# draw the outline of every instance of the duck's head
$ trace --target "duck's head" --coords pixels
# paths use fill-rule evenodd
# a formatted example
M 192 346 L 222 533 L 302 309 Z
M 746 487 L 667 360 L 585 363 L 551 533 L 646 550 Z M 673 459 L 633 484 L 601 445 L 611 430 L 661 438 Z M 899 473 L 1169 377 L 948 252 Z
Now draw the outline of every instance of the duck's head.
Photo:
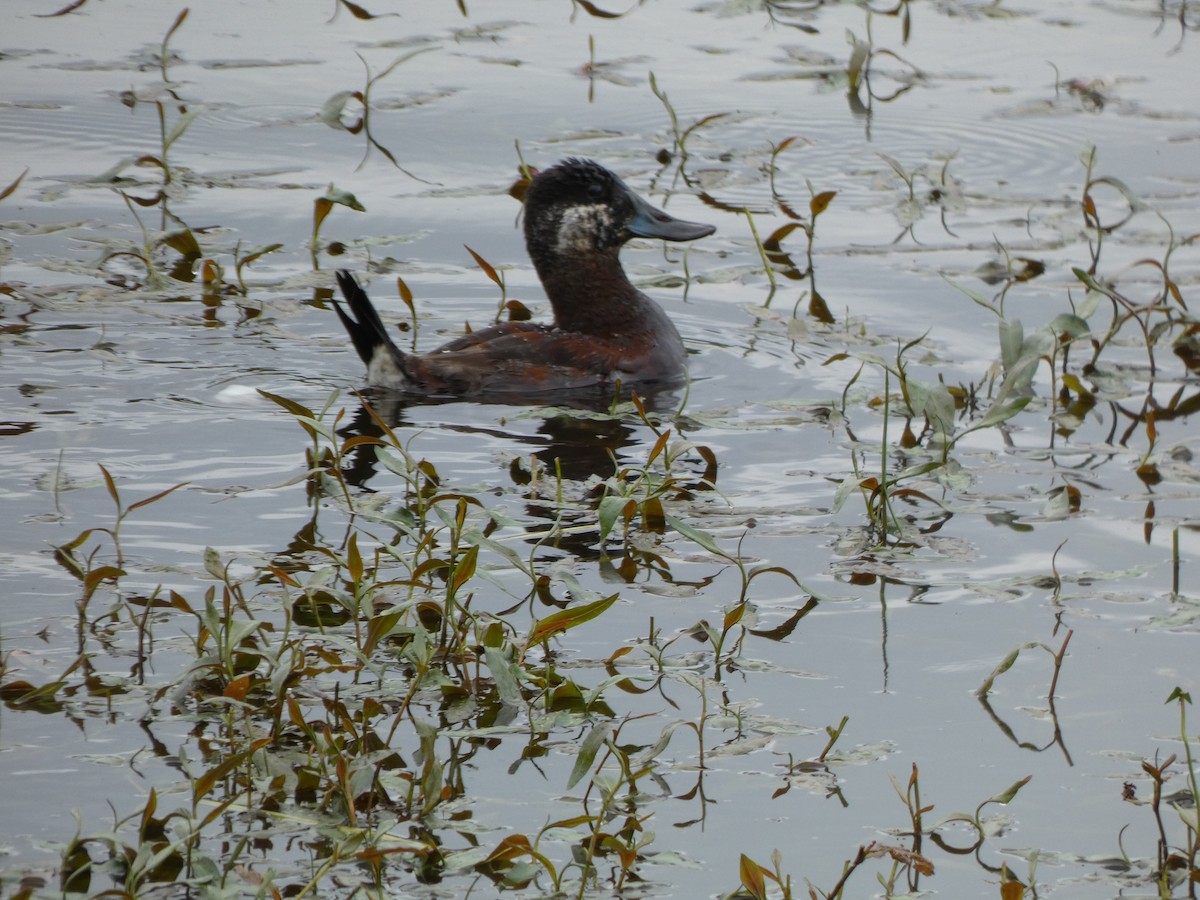
M 539 271 L 557 262 L 598 256 L 615 256 L 621 246 L 634 237 L 654 238 L 672 241 L 690 241 L 715 232 L 714 226 L 680 220 L 652 206 L 632 191 L 615 174 L 590 160 L 568 159 L 539 173 L 529 185 L 525 199 L 525 234 L 528 251 Z

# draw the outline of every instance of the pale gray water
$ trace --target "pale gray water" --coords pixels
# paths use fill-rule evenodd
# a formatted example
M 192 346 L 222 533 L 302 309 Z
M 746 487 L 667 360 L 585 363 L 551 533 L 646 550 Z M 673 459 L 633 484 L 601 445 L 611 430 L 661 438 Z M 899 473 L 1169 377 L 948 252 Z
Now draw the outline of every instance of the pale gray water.
M 847 393 L 846 420 L 827 416 L 861 365 L 854 352 L 894 359 L 897 345 L 927 335 L 907 356 L 913 379 L 982 384 L 1000 354 L 995 318 L 946 281 L 994 296 L 976 270 L 1008 253 L 1044 262 L 1046 274 L 1011 288 L 1004 309 L 1030 332 L 1085 295 L 1070 269 L 1089 264 L 1079 154 L 1094 144 L 1098 167 L 1164 216 L 1179 239 L 1200 232 L 1197 13 L 1176 3 L 913 4 L 907 44 L 894 17 L 870 16 L 876 56 L 872 84 L 879 96 L 868 118 L 847 100 L 848 31 L 865 41 L 868 14 L 856 4 L 818 5 L 801 17 L 756 3 L 645 4 L 606 20 L 562 0 L 420 4 L 365 23 L 324 3 L 198 3 L 171 41 L 174 89 L 199 115 L 169 154 L 179 171 L 169 205 L 232 277 L 234 247 L 284 246 L 246 269 L 250 296 L 206 304 L 196 282 L 134 291 L 143 270 L 126 256 L 98 265 L 105 248 L 140 249 L 144 233 L 112 185 L 86 181 L 160 148 L 153 105 L 122 106 L 121 91 L 149 94 L 161 81 L 154 54 L 179 8 L 132 0 L 91 0 L 70 16 L 37 18 L 44 4 L 11 2 L 0 41 L 0 189 L 30 170 L 0 208 L 0 353 L 5 521 L 0 556 L 1 683 L 53 681 L 76 656 L 76 584 L 47 549 L 113 520 L 97 464 L 111 470 L 127 503 L 185 481 L 190 485 L 123 523 L 127 593 L 164 585 L 201 604 L 205 546 L 248 564 L 281 556 L 314 514 L 299 483 L 307 439 L 290 417 L 252 392 L 259 387 L 319 408 L 334 387 L 351 414 L 362 368 L 330 312 L 308 302 L 334 266 L 385 262 L 370 287 L 389 321 L 407 318 L 393 286 L 399 273 L 416 293 L 422 348 L 492 317 L 498 294 L 461 245 L 506 269 L 507 291 L 546 315 L 506 191 L 522 157 L 537 167 L 569 155 L 593 156 L 671 212 L 719 227 L 687 252 L 685 298 L 682 250 L 627 249 L 624 262 L 672 312 L 693 354 L 685 437 L 717 454 L 721 496 L 679 511 L 730 550 L 782 567 L 829 597 L 781 644 L 748 636 L 741 670 L 706 688 L 709 712 L 723 702 L 744 717 L 709 720 L 702 799 L 685 797 L 698 778 L 695 740 L 678 731 L 661 758 L 664 797 L 639 806 L 656 838 L 628 896 L 714 897 L 737 888 L 740 852 L 766 865 L 776 846 L 801 893 L 804 878 L 828 891 L 858 846 L 908 824 L 888 776 L 904 781 L 918 764 L 927 825 L 1033 775 L 975 861 L 926 847 L 938 870 L 921 887 L 946 897 L 994 896 L 1001 861 L 1027 880 L 1026 850 L 1041 850 L 1040 897 L 1154 896 L 1153 886 L 1086 861 L 1124 851 L 1144 864 L 1156 838 L 1150 810 L 1121 801 L 1123 781 L 1150 795 L 1138 760 L 1180 752 L 1177 709 L 1162 704 L 1176 684 L 1197 693 L 1195 421 L 1159 415 L 1156 444 L 1122 412 L 1197 394 L 1196 381 L 1164 343 L 1153 383 L 1134 327 L 1103 356 L 1120 373 L 1076 432 L 1055 434 L 1048 368 L 1039 371 L 1036 400 L 1007 427 L 978 430 L 953 451 L 961 478 L 910 482 L 934 499 L 900 503 L 928 533 L 918 547 L 870 553 L 860 496 L 832 512 L 837 481 L 879 467 L 881 367 L 868 365 Z M 51 873 L 79 809 L 88 833 L 139 810 L 154 785 L 163 808 L 187 801 L 170 755 L 201 756 L 192 721 L 148 711 L 143 692 L 107 698 L 78 686 L 62 711 L 0 708 L 0 881 L 6 894 L 23 872 Z M 614 584 L 589 544 L 558 551 L 562 566 L 599 594 L 621 590 L 620 606 L 561 640 L 581 684 L 605 677 L 595 663 L 655 627 L 667 635 L 720 617 L 737 598 L 737 572 L 692 543 L 673 535 L 651 545 L 659 572 Z M 510 460 L 543 449 L 540 411 L 456 403 L 406 410 L 403 432 L 450 484 L 517 518 L 535 506 L 509 475 Z M 550 734 L 550 755 L 507 775 L 526 744 L 519 734 L 473 756 L 467 791 L 481 847 L 579 811 L 563 798 L 579 729 Z M 1063 746 L 1036 752 L 1009 739 L 972 693 L 998 662 L 1025 641 L 1058 646 L 1074 630 L 1055 700 Z M 742 206 L 751 206 L 760 238 L 786 223 L 768 187 L 771 146 L 797 137 L 777 158 L 776 190 L 807 215 L 809 190 L 839 192 L 816 226 L 816 280 L 837 324 L 790 315 L 809 283 L 782 278 L 773 298 Z M 1142 302 L 1156 294 L 1159 263 L 1169 241 L 1165 224 L 1146 209 L 1104 241 L 1099 273 Z M 1049 655 L 1029 650 L 997 683 L 990 706 L 1021 742 L 1049 745 Z M 402 54 L 426 48 L 372 88 L 374 134 L 416 181 L 353 136 L 320 123 L 317 113 L 334 92 L 363 89 L 361 54 L 376 74 Z M 660 694 L 605 694 L 616 715 L 654 713 L 625 727 L 622 739 L 652 744 L 666 721 L 699 717 L 698 691 L 673 678 Z M 832 769 L 844 801 L 798 785 L 776 799 L 788 757 L 813 758 L 843 715 L 850 720 L 836 750 L 863 754 Z M 367 213 L 335 207 L 320 235 L 352 246 L 314 275 L 308 250 L 313 202 L 331 183 L 358 196 Z M 654 154 L 673 145 L 669 118 L 647 81 L 651 70 L 684 127 L 721 113 L 689 136 L 687 170 L 713 201 L 704 204 Z M 750 587 L 762 625 L 778 625 L 804 598 L 788 580 L 767 574 Z M 186 622 L 163 624 L 146 681 L 166 685 L 187 661 Z M 128 628 L 86 638 L 98 672 L 127 676 L 133 657 Z M 1195 242 L 1173 253 L 1169 270 L 1192 308 L 1200 269 Z M 641 464 L 655 435 L 634 424 L 609 442 L 624 462 Z M 415 896 L 462 896 L 471 876 L 448 874 L 439 895 L 414 883 L 396 858 L 393 885 Z M 254 853 L 255 869 L 289 873 L 300 853 L 281 840 Z M 586 442 L 560 453 L 576 478 L 612 470 Z M 878 860 L 853 875 L 847 897 L 877 894 Z M 129 165 L 130 194 L 152 196 L 161 172 Z M 320 511 L 317 533 L 336 545 L 345 517 L 333 506 Z M 1081 490 L 1080 512 L 1064 515 L 1050 495 L 1067 482 Z M 917 172 L 915 207 L 884 155 Z M 1119 193 L 1097 188 L 1102 221 L 1122 215 Z M 1151 489 L 1134 472 L 1148 454 L 1164 478 Z M 466 846 L 453 823 L 436 828 L 448 851 Z M 1172 593 L 1172 533 L 1183 561 L 1179 593 Z M 683 637 L 672 649 L 708 660 L 708 647 Z M 497 590 L 474 607 L 498 612 L 513 601 Z M 1063 587 L 1056 604 L 1048 580 L 1056 547 Z M 401 488 L 385 470 L 367 483 L 385 495 Z M 784 246 L 802 265 L 804 237 L 795 231 Z M 162 226 L 158 209 L 136 210 L 150 232 Z M 586 77 L 589 35 L 601 67 Z

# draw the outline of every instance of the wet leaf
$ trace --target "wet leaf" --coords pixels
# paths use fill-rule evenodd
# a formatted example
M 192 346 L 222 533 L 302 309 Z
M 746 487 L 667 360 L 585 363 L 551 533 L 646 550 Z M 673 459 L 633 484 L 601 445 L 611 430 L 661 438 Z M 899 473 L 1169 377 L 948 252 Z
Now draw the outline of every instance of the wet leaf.
M 954 433 L 955 409 L 954 399 L 945 385 L 940 383 L 926 384 L 910 379 L 907 383 L 913 414 L 925 416 L 936 433 L 944 437 Z
M 213 547 L 206 547 L 204 551 L 204 565 L 207 572 L 215 578 L 219 580 L 223 580 L 226 574 L 218 553 Z
M 284 246 L 282 243 L 272 243 L 248 254 L 238 258 L 236 266 L 238 273 L 244 267 L 264 256 L 280 249 Z
M 618 518 L 623 518 L 627 521 L 636 509 L 636 501 L 619 495 L 607 495 L 601 499 L 597 511 L 599 527 L 599 536 L 601 541 L 605 540 L 611 532 Z
M 251 684 L 251 676 L 248 674 L 244 674 L 235 678 L 227 684 L 223 692 L 224 697 L 240 701 L 244 700 L 249 691 Z
M 697 544 L 709 552 L 726 559 L 730 557 L 715 542 L 711 535 L 704 531 L 694 527 L 674 516 L 666 515 L 667 524 L 681 536 Z
M 486 661 L 501 701 L 510 706 L 519 706 L 523 704 L 523 698 L 519 684 L 519 670 L 515 663 L 507 657 L 503 650 L 497 647 L 486 647 L 484 653 Z
M 352 193 L 337 188 L 331 184 L 322 199 L 334 204 L 342 205 L 359 212 L 366 212 L 365 208 Z
M 294 416 L 310 419 L 316 418 L 313 411 L 299 403 L 288 398 L 259 389 L 258 388 L 257 393 L 267 399 L 277 404 Z
M 479 549 L 479 545 L 475 544 L 468 548 L 455 565 L 450 585 L 452 592 L 456 592 L 468 581 L 474 576 L 475 572 Z
M 259 749 L 271 743 L 272 739 L 264 738 L 254 741 L 246 750 L 231 755 L 215 766 L 197 778 L 192 782 L 193 802 L 197 803 L 209 794 L 218 782 L 222 780 L 235 769 L 243 764 Z M 237 791 L 231 791 L 228 795 L 229 802 L 233 801 L 239 795 Z
M 619 598 L 620 594 L 614 594 L 603 599 L 590 603 L 568 608 L 552 614 L 538 621 L 527 641 L 528 646 L 539 644 L 558 634 L 565 632 L 602 614 Z
M 818 194 L 810 200 L 810 211 L 814 219 L 826 210 L 832 201 L 837 196 L 837 191 L 826 191 Z
M 809 599 L 803 608 L 794 611 L 784 623 L 771 629 L 749 629 L 752 635 L 770 640 L 777 641 L 786 639 L 805 616 L 819 605 L 819 601 L 814 597 Z
M 373 616 L 368 623 L 367 632 L 367 637 L 363 645 L 363 653 L 369 656 L 378 648 L 383 640 L 392 634 L 393 630 L 399 623 L 404 614 L 402 610 L 394 610 L 389 612 Z
M 671 433 L 669 430 L 659 434 L 647 458 L 647 464 L 651 463 L 660 456 L 667 446 L 668 441 Z
M 471 248 L 464 244 L 464 246 L 474 259 L 477 264 L 487 276 L 491 280 L 498 286 L 504 288 L 503 282 L 494 268 L 490 264 Z
M 1086 336 L 1092 330 L 1085 320 L 1074 314 L 1065 313 L 1057 316 L 1046 326 L 1057 335 L 1065 335 L 1071 339 L 1076 339 Z
M 189 482 L 183 482 L 175 485 L 149 497 L 135 502 L 129 505 L 125 512 L 130 512 L 149 505 L 190 484 Z
M 985 679 L 981 686 L 976 692 L 977 696 L 983 696 L 990 693 L 995 679 L 1009 670 L 1018 658 L 1022 649 L 1026 649 L 1032 646 L 1037 646 L 1034 644 L 1026 644 L 1011 651 L 991 673 Z
M 2 190 L 0 190 L 0 201 L 11 195 L 19 186 L 29 171 L 27 167 L 14 181 Z
M 661 500 L 657 497 L 651 497 L 642 504 L 641 514 L 643 527 L 649 532 L 660 534 L 665 531 L 665 516 Z
M 364 570 L 362 558 L 357 543 L 358 532 L 352 532 L 347 547 L 347 570 L 352 582 L 357 585 L 361 582 Z
M 529 321 L 532 317 L 532 313 L 524 304 L 515 299 L 511 299 L 505 302 L 505 307 L 508 313 L 508 320 L 514 322 Z
M 1021 356 L 1021 352 L 1024 346 L 1024 335 L 1023 326 L 1020 320 L 1001 319 L 998 324 L 1001 354 L 1001 361 L 1006 370 L 1010 370 L 1014 368 Z
M 164 140 L 165 146 L 169 148 L 182 136 L 202 111 L 199 107 L 191 107 L 178 116 L 171 129 Z
M 1087 398 L 1091 398 L 1092 394 L 1082 383 L 1076 375 L 1072 373 L 1066 373 L 1062 375 L 1062 382 L 1065 387 L 1079 396 Z
M 363 20 L 371 20 L 377 18 L 392 16 L 399 16 L 399 13 L 393 12 L 378 14 L 371 13 L 361 6 L 347 0 L 339 0 L 339 3 L 344 7 L 356 18 Z
M 46 14 L 34 14 L 35 17 L 42 17 L 46 18 L 64 16 L 82 7 L 88 0 L 74 0 L 76 1 L 52 13 Z
M 407 305 L 410 310 L 415 312 L 414 307 L 414 295 L 402 277 L 398 276 L 396 278 L 398 292 L 403 302 Z
M 342 118 L 346 105 L 352 100 L 362 103 L 364 99 L 360 91 L 345 90 L 334 94 L 325 101 L 319 113 L 319 119 L 328 126 L 336 130 L 346 130 L 357 133 L 344 123 Z M 361 128 L 361 117 L 357 122 L 357 126 Z
M 1029 775 L 1014 783 L 1004 791 L 989 798 L 985 803 L 991 803 L 1008 804 L 1019 792 L 1023 787 L 1031 781 L 1033 776 Z
M 36 686 L 24 680 L 15 680 L 0 685 L 0 700 L 12 707 L 45 713 L 61 711 L 62 705 L 57 698 L 58 692 L 68 684 L 62 680 Z
M 178 14 L 172 25 L 168 30 L 161 45 L 165 48 L 173 35 L 183 24 L 187 18 L 190 12 L 189 8 L 184 8 Z
M 110 581 L 116 584 L 120 577 L 126 574 L 123 569 L 113 566 L 100 566 L 87 572 L 84 578 L 84 599 L 90 598 L 101 584 L 106 581 Z
M 571 789 L 591 768 L 599 749 L 603 746 L 614 726 L 609 720 L 595 724 L 582 743 L 567 782 L 567 790 Z
M 747 601 L 742 601 L 726 612 L 723 622 L 723 631 L 727 632 L 741 621 L 746 611 L 747 605 Z
M 1014 417 L 1030 403 L 1032 397 L 1021 397 L 1014 400 L 992 405 L 982 419 L 975 423 L 975 427 L 980 428 L 991 427 Z
M 611 19 L 620 18 L 624 13 L 609 12 L 599 8 L 589 0 L 573 0 L 573 3 L 581 7 L 587 12 L 594 17 Z
M 767 900 L 768 896 L 764 875 L 770 875 L 770 872 L 744 854 L 740 854 L 739 871 L 740 880 L 743 886 L 754 900 Z
M 319 231 L 321 225 L 331 210 L 333 205 L 331 201 L 326 198 L 317 198 L 314 202 L 314 234 Z

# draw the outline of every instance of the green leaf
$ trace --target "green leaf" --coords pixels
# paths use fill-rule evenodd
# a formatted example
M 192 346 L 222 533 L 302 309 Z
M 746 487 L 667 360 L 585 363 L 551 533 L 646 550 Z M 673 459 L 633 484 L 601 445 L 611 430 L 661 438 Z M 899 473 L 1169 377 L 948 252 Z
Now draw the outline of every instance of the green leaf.
M 313 411 L 299 403 L 288 398 L 265 391 L 261 389 L 256 389 L 260 395 L 282 407 L 294 416 L 308 418 L 315 418 Z
M 1024 342 L 1023 326 L 1020 320 L 1000 319 L 998 325 L 1002 364 L 1006 370 L 1013 369 L 1020 357 Z
M 1176 686 L 1171 693 L 1165 702 L 1166 703 L 1170 703 L 1176 700 L 1179 700 L 1189 705 L 1192 703 L 1191 694 L 1180 687 Z
M 1029 404 L 1032 398 L 1027 396 L 1015 399 L 1002 404 L 993 404 L 979 423 L 979 427 L 989 427 L 1007 420 L 1015 416 Z
M 939 383 L 927 384 L 909 379 L 907 385 L 914 415 L 925 415 L 934 429 L 939 435 L 946 436 L 951 435 L 954 430 L 955 407 L 953 397 L 945 385 Z
M 613 723 L 606 721 L 595 725 L 585 738 L 581 746 L 567 784 L 568 789 L 572 788 L 590 769 L 600 748 L 607 739 L 613 727 Z
M 739 864 L 739 875 L 742 884 L 754 900 L 767 900 L 768 895 L 764 875 L 765 869 L 745 855 L 741 853 Z
M 731 628 L 740 623 L 747 609 L 747 601 L 742 601 L 726 612 L 723 621 L 723 631 L 728 632 Z
M 681 536 L 697 544 L 704 549 L 725 559 L 732 558 L 717 545 L 713 537 L 706 532 L 692 526 L 674 516 L 666 515 L 667 524 Z
M 519 684 L 519 671 L 516 665 L 499 647 L 485 647 L 485 659 L 502 702 L 511 706 L 520 706 L 523 702 Z
M 995 679 L 1009 670 L 1016 661 L 1022 650 L 1030 649 L 1041 645 L 1037 642 L 1030 642 L 1021 645 L 1011 651 L 987 677 L 981 686 L 976 692 L 976 696 L 983 696 L 990 692 Z
M 166 147 L 170 147 L 175 142 L 185 133 L 187 129 L 202 111 L 200 107 L 193 106 L 188 108 L 186 112 L 182 113 L 176 121 L 164 141 Z
M 365 212 L 365 208 L 352 193 L 337 188 L 332 184 L 330 184 L 323 199 L 330 203 L 346 206 L 356 211 Z
M 1001 312 L 998 306 L 989 298 L 977 291 L 943 276 L 945 281 L 957 290 L 964 294 L 977 304 L 989 310 L 998 316 L 1001 316 Z
M 1086 320 L 1077 315 L 1069 313 L 1063 313 L 1055 317 L 1047 326 L 1055 335 L 1067 334 L 1073 340 L 1087 335 L 1091 330 Z
M 635 501 L 619 495 L 609 494 L 601 499 L 598 508 L 599 537 L 601 541 L 605 540 L 611 532 L 619 517 L 629 517 L 628 507 L 632 504 L 636 508 Z
M 571 629 L 602 614 L 619 598 L 619 594 L 614 594 L 600 600 L 556 612 L 540 620 L 533 629 L 527 642 L 529 646 L 542 643 L 553 636 Z
M 1025 785 L 1031 780 L 1033 776 L 1029 775 L 1013 784 L 1004 791 L 992 797 L 982 803 L 980 809 L 984 804 L 993 803 L 1008 804 Z
M 219 580 L 224 580 L 226 574 L 218 553 L 213 547 L 205 547 L 204 554 L 204 565 L 207 572 L 215 578 Z
M 456 592 L 475 575 L 479 549 L 478 545 L 471 545 L 454 566 L 451 582 L 451 591 Z
M 357 543 L 357 536 L 358 532 L 352 532 L 347 547 L 347 569 L 353 583 L 357 584 L 361 581 L 364 570 L 363 561 Z
M 132 503 L 126 510 L 127 513 L 148 505 L 153 503 L 179 489 L 190 484 L 186 482 L 175 485 L 152 496 Z
M 338 92 L 327 99 L 320 110 L 319 117 L 322 122 L 328 126 L 337 130 L 342 130 L 346 129 L 341 117 L 348 102 L 353 99 L 361 102 L 364 96 L 358 91 L 351 91 L 347 90 Z

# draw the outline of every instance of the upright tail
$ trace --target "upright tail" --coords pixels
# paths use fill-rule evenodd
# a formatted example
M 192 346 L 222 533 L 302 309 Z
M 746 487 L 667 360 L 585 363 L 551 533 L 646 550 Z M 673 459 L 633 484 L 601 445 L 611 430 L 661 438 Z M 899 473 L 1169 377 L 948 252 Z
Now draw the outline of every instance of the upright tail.
M 345 270 L 335 272 L 338 284 L 350 310 L 349 315 L 337 301 L 333 301 L 334 309 L 347 332 L 358 354 L 368 368 L 368 383 L 384 387 L 399 388 L 409 385 L 406 361 L 407 357 L 394 343 L 388 335 L 385 327 L 371 301 L 351 274 Z

